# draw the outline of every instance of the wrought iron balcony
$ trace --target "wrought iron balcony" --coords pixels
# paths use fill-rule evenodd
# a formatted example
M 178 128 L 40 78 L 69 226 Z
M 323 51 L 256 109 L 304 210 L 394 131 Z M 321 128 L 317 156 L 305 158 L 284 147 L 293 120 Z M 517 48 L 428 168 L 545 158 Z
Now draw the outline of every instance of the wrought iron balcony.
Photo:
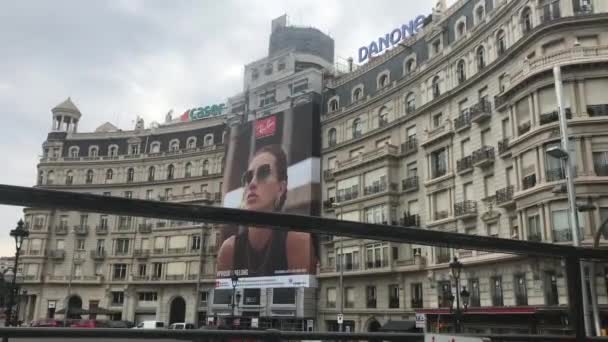
M 471 119 L 470 112 L 468 111 L 463 111 L 454 121 L 454 128 L 456 132 L 459 132 L 464 130 L 470 128 L 471 124 Z
M 454 204 L 454 208 L 455 214 L 456 217 L 461 218 L 473 217 L 477 216 L 477 202 L 470 200 L 464 200 L 466 201 L 459 202 Z
M 359 263 L 355 262 L 347 262 L 345 263 L 344 264 L 344 271 L 355 271 L 360 269 Z M 336 266 L 336 271 L 340 272 L 341 266 L 339 262 Z
M 108 229 L 107 225 L 97 225 L 96 228 L 96 234 L 99 235 L 104 235 L 108 233 Z
M 490 118 L 492 111 L 491 103 L 486 100 L 481 100 L 480 102 L 472 106 L 470 110 L 471 122 L 480 123 Z
M 399 223 L 401 226 L 412 227 L 420 227 L 420 216 L 416 214 L 410 214 L 406 212 L 403 216 L 404 217 L 400 218 Z
M 367 299 L 367 303 L 366 307 L 369 308 L 376 308 L 377 306 L 377 301 L 374 297 L 373 299 Z
M 526 190 L 531 188 L 535 186 L 536 184 L 536 176 L 537 175 L 533 174 L 523 178 L 522 183 L 523 190 Z
M 58 235 L 66 235 L 68 231 L 68 229 L 67 225 L 60 225 L 55 227 L 55 234 Z
M 593 117 L 604 116 L 608 116 L 608 104 L 601 104 L 597 105 L 588 105 L 587 108 L 587 113 L 588 111 L 589 116 Z
M 139 224 L 139 233 L 151 233 L 152 231 L 152 224 Z
M 377 260 L 367 261 L 366 265 L 366 269 L 381 268 L 388 267 L 389 265 L 388 260 L 383 259 L 381 260 Z
M 331 197 L 326 200 L 323 201 L 323 208 L 327 210 L 332 209 L 333 209 L 333 205 L 335 202 L 335 197 Z
M 106 257 L 106 253 L 104 249 L 98 249 L 100 250 L 95 249 L 97 250 L 91 250 L 90 253 L 91 258 L 95 260 L 102 260 Z
M 472 156 L 467 156 L 457 161 L 457 173 L 461 174 L 469 172 L 473 170 L 473 161 Z
M 418 299 L 414 298 L 416 299 L 411 299 L 411 308 L 423 308 L 423 301 L 422 299 Z
M 399 308 L 400 306 L 400 302 L 399 297 L 390 297 L 389 300 L 389 308 Z
M 337 202 L 342 202 L 352 200 L 358 198 L 359 193 L 357 189 L 349 188 L 351 189 L 348 189 L 338 190 L 337 195 Z
M 561 180 L 565 179 L 565 170 L 562 168 L 557 168 L 553 169 L 547 169 L 546 172 L 546 178 L 547 182 L 552 182 Z
M 410 138 L 405 142 L 401 144 L 401 153 L 405 155 L 408 155 L 417 152 L 418 146 L 417 139 L 415 138 Z
M 73 227 L 74 229 L 75 234 L 83 236 L 88 234 L 89 228 L 89 226 L 87 225 L 76 225 Z
M 495 106 L 497 109 L 501 107 L 505 104 L 507 103 L 507 99 L 505 95 L 498 95 L 494 96 L 494 102 Z
M 406 192 L 417 191 L 419 188 L 419 180 L 418 176 L 412 176 L 402 180 L 402 190 Z
M 514 187 L 511 185 L 496 191 L 496 205 L 500 206 L 508 204 L 513 201 L 513 199 Z
M 150 250 L 146 249 L 135 249 L 134 252 L 134 256 L 137 258 L 145 258 L 149 257 L 150 253 Z
M 473 158 L 473 164 L 477 167 L 486 167 L 493 164 L 495 158 L 494 147 L 484 146 L 479 149 L 473 152 L 472 156 Z
M 449 212 L 446 210 L 442 211 L 439 211 L 435 212 L 434 217 L 435 220 L 440 220 L 445 219 L 449 217 Z
M 567 228 L 569 229 L 565 229 L 553 230 L 553 236 L 554 242 L 568 242 L 572 241 L 573 237 L 571 229 Z
M 559 121 L 559 115 L 558 111 L 552 111 L 554 112 L 545 113 L 540 115 L 540 117 L 539 121 L 540 125 L 544 125 L 550 123 Z M 571 120 L 572 116 L 571 109 L 569 108 L 565 108 L 566 118 Z
M 334 179 L 334 173 L 332 169 L 328 169 L 323 171 L 324 180 L 329 181 Z
M 383 183 L 377 182 L 379 183 L 373 184 L 374 185 L 364 187 L 364 195 L 369 195 L 383 192 L 387 191 L 389 185 L 385 182 L 381 182 Z
M 509 138 L 504 138 L 498 142 L 498 152 L 501 157 L 506 157 L 511 154 L 511 152 L 509 146 Z

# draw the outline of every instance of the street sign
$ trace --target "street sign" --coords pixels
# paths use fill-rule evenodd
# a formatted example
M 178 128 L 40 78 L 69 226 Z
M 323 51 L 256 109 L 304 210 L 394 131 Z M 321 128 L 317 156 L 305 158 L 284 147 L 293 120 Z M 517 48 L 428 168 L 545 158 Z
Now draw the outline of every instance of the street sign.
M 424 342 L 490 342 L 490 339 L 486 338 L 459 336 L 440 334 L 425 334 Z
M 258 328 L 259 326 L 259 318 L 255 317 L 252 317 L 251 320 L 251 327 L 254 328 Z
M 422 313 L 416 313 L 415 318 L 415 320 L 416 328 L 420 328 L 424 329 L 426 326 L 426 314 Z
M 314 331 L 314 320 L 310 319 L 308 320 L 307 321 L 307 331 L 311 332 Z
M 343 324 L 344 319 L 343 314 L 338 314 L 337 316 L 337 320 L 338 324 Z

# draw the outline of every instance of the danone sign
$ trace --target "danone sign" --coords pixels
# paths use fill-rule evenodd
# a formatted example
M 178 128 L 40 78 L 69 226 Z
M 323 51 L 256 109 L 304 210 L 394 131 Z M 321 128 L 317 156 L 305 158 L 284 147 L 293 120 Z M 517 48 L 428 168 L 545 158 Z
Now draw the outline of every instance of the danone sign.
M 225 107 L 224 103 L 219 105 L 215 105 L 190 109 L 184 112 L 180 117 L 181 122 L 193 121 L 215 116 L 222 115 Z
M 361 63 L 385 50 L 398 44 L 403 40 L 416 34 L 422 27 L 426 16 L 420 15 L 408 23 L 394 29 L 392 31 L 381 36 L 376 40 L 371 42 L 369 45 L 360 47 L 358 51 L 358 61 Z

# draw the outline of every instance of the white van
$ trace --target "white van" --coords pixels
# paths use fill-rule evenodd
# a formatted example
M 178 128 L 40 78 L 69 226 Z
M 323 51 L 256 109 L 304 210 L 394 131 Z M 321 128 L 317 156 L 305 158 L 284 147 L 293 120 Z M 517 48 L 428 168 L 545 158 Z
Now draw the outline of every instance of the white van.
M 171 330 L 188 330 L 195 329 L 194 325 L 190 323 L 172 323 L 169 327 L 168 329 Z
M 158 321 L 143 321 L 138 324 L 137 325 L 134 329 L 162 329 L 165 327 L 164 322 Z

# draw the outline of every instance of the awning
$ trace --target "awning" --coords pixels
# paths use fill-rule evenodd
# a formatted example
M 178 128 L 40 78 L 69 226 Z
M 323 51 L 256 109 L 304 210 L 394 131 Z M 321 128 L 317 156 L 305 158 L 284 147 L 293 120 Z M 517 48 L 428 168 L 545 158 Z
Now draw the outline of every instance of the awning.
M 537 313 L 538 308 L 534 307 L 475 307 L 473 308 L 469 307 L 466 311 L 462 312 L 466 315 L 490 315 L 513 314 L 521 314 L 528 315 Z M 426 309 L 416 310 L 416 313 L 426 314 L 431 315 L 450 315 L 454 312 L 446 308 L 441 308 L 439 309 Z
M 416 324 L 415 321 L 407 320 L 391 320 L 384 324 L 380 329 L 380 331 L 387 332 L 406 332 L 411 331 L 416 328 Z

